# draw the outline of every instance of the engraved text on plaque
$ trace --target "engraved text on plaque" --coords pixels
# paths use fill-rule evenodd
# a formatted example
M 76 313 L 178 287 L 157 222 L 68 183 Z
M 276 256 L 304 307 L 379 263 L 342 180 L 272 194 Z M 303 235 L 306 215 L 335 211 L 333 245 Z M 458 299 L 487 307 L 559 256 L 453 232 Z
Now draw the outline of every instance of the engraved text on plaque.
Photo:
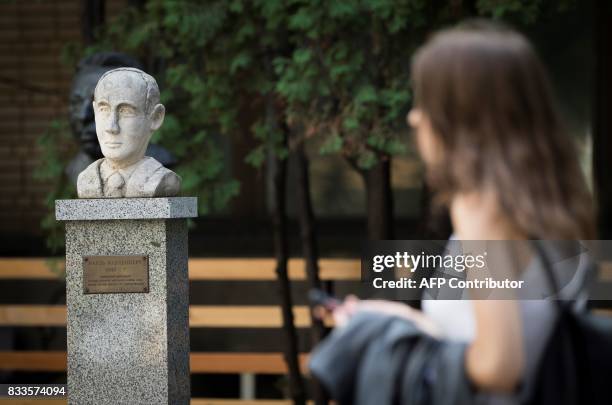
M 83 291 L 85 294 L 108 293 L 145 293 L 149 292 L 148 256 L 83 256 Z

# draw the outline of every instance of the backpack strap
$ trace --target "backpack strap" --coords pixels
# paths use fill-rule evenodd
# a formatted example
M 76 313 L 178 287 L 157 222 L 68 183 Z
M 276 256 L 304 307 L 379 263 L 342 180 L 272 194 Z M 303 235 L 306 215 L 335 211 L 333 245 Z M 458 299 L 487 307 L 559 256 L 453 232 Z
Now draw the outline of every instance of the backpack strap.
M 560 290 L 550 259 L 541 240 L 531 240 L 531 244 L 536 252 L 541 262 L 548 283 L 554 295 L 552 298 L 557 309 L 558 315 L 552 335 L 549 339 L 547 346 L 556 345 L 556 353 L 563 356 L 563 360 L 556 363 L 563 365 L 554 372 L 565 374 L 563 379 L 567 395 L 565 399 L 567 403 L 577 403 L 579 389 L 574 374 L 577 370 L 576 357 L 576 345 L 574 333 L 575 324 L 573 321 L 575 314 L 572 309 L 570 303 L 562 299 L 559 294 Z M 551 369 L 540 365 L 541 370 L 551 371 Z M 544 356 L 541 361 L 551 360 Z

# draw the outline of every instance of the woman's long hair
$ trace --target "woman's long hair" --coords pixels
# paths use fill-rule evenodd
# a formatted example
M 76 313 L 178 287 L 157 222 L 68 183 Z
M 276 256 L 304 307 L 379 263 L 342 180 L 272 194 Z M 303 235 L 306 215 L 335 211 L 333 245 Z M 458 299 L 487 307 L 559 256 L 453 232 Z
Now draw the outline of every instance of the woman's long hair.
M 493 189 L 509 221 L 526 235 L 543 239 L 594 239 L 594 218 L 592 198 L 584 180 L 572 139 L 566 135 L 556 110 L 548 78 L 542 64 L 528 41 L 517 32 L 490 24 L 472 23 L 471 25 L 442 31 L 430 39 L 415 55 L 412 70 L 416 105 L 428 118 L 443 150 L 441 163 L 428 168 L 428 180 L 444 202 L 451 194 L 486 188 Z

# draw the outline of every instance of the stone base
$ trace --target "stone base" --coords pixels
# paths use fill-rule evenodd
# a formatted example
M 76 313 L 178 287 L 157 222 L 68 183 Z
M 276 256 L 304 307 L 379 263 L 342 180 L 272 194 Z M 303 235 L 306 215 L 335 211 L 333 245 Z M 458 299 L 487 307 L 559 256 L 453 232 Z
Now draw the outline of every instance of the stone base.
M 185 217 L 196 216 L 196 198 L 156 198 L 152 199 L 80 200 L 56 201 L 56 218 L 66 221 L 66 271 L 68 323 L 67 327 L 68 371 L 68 404 L 190 404 L 189 343 L 189 316 L 187 226 Z M 83 256 L 109 256 L 147 256 L 149 268 L 149 293 L 123 293 L 83 294 Z M 173 211 L 170 207 L 183 207 Z

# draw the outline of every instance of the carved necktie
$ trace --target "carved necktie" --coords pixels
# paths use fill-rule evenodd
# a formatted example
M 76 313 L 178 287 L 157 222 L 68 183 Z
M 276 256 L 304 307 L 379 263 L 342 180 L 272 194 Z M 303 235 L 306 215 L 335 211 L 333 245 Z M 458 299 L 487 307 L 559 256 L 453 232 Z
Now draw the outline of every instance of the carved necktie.
M 105 196 L 110 197 L 123 197 L 123 188 L 125 184 L 125 181 L 122 175 L 117 171 L 109 176 L 106 180 L 104 187 L 104 192 Z

